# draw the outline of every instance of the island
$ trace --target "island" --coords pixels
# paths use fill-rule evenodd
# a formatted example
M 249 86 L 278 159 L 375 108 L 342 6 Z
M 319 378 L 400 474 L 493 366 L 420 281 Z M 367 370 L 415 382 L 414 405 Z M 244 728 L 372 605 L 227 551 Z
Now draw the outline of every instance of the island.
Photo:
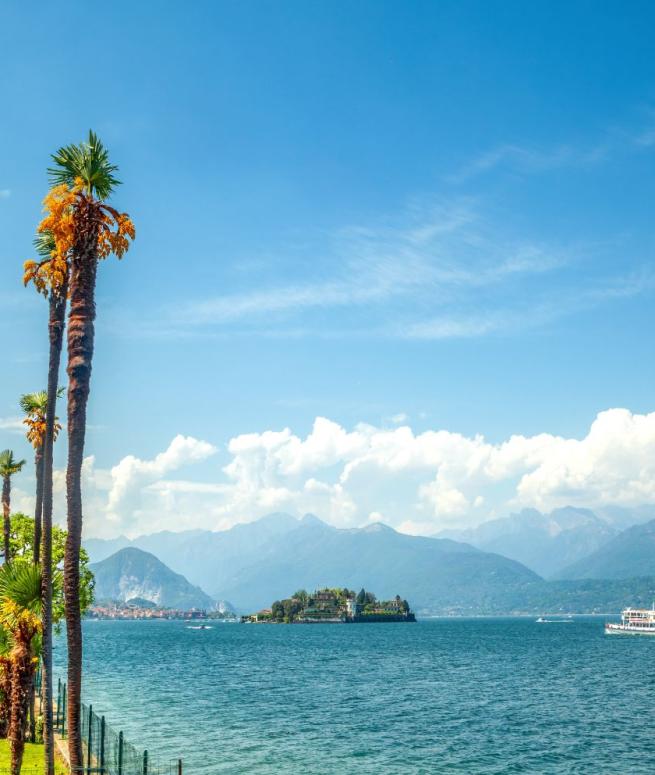
M 242 623 L 270 624 L 279 623 L 295 624 L 358 623 L 416 622 L 415 616 L 407 602 L 398 596 L 387 601 L 378 600 L 372 592 L 361 589 L 359 593 L 345 588 L 326 588 L 317 590 L 310 594 L 303 589 L 298 591 L 289 598 L 275 601 L 270 608 L 240 617 Z

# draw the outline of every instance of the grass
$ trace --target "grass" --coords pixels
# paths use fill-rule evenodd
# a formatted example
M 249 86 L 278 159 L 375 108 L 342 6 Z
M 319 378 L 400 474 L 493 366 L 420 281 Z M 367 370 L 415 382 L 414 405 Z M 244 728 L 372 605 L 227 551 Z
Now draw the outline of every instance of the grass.
M 36 744 L 26 743 L 23 761 L 22 768 L 26 772 L 37 769 L 43 772 L 43 763 L 44 757 L 42 744 Z M 0 771 L 9 771 L 10 765 L 10 750 L 8 741 L 5 738 L 0 741 Z M 58 757 L 55 761 L 55 771 L 57 775 L 68 775 L 68 770 Z

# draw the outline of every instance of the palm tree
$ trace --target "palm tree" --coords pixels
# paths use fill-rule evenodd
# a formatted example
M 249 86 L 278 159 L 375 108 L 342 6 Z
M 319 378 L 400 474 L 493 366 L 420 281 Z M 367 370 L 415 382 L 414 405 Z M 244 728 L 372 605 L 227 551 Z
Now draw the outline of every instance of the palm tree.
M 8 449 L 0 452 L 0 476 L 3 480 L 2 493 L 3 519 L 4 545 L 4 558 L 6 564 L 10 559 L 10 515 L 11 493 L 11 477 L 20 471 L 27 461 L 23 460 L 16 460 L 12 451 Z
M 82 644 L 79 565 L 82 525 L 81 471 L 83 460 L 87 409 L 94 345 L 95 289 L 98 261 L 113 253 L 121 259 L 135 235 L 133 224 L 127 215 L 112 208 L 106 202 L 119 182 L 115 176 L 117 166 L 110 163 L 108 152 L 95 134 L 90 131 L 87 142 L 60 148 L 52 157 L 55 166 L 48 171 L 52 183 L 61 196 L 73 196 L 72 202 L 59 211 L 53 206 L 39 228 L 42 232 L 49 229 L 53 233 L 59 254 L 69 251 L 70 281 L 70 308 L 68 322 L 68 462 L 66 479 L 68 512 L 67 517 L 68 534 L 64 564 L 64 579 L 68 652 L 68 708 L 70 765 L 73 770 L 83 765 L 79 707 L 81 694 L 82 666 Z
M 38 651 L 38 636 L 42 628 L 40 616 L 41 604 L 41 574 L 39 566 L 19 561 L 3 565 L 0 571 L 0 625 L 11 637 L 11 649 L 9 653 L 10 685 L 9 737 L 11 753 L 11 775 L 20 775 L 25 742 L 26 723 Z
M 33 561 L 38 564 L 40 560 L 43 502 L 44 476 L 44 450 L 47 426 L 47 414 L 48 394 L 45 390 L 22 395 L 20 402 L 21 408 L 26 415 L 24 422 L 27 426 L 27 438 L 35 449 L 35 464 L 37 479 L 33 547 Z M 46 769 L 46 775 L 51 775 L 54 770 L 54 739 L 51 733 L 52 725 L 52 698 L 47 697 L 46 681 L 43 686 L 45 712 L 44 725 L 44 740 L 48 745 L 46 752 L 46 764 L 52 759 L 52 771 Z M 44 556 L 44 562 L 48 567 L 48 574 L 44 581 L 42 596 L 44 604 L 47 596 L 47 587 L 51 587 L 51 525 L 52 499 L 50 496 L 48 524 L 43 524 L 44 544 L 48 538 L 50 543 L 47 561 Z M 51 603 L 49 608 L 48 626 L 43 628 L 49 632 L 48 645 L 48 656 L 44 660 L 44 677 L 52 683 L 51 674 Z M 34 742 L 34 714 L 35 694 L 34 687 L 32 687 L 29 706 L 31 733 L 31 738 Z M 61 428 L 55 416 L 53 430 L 55 439 Z M 51 484 L 52 474 L 52 455 L 50 455 L 49 476 Z M 55 397 L 61 396 L 61 391 L 55 390 Z M 50 700 L 50 707 L 48 711 L 48 700 Z M 44 611 L 49 606 L 43 605 Z M 48 751 L 51 746 L 52 752 Z
M 43 491 L 42 514 L 43 546 L 42 569 L 42 618 L 43 626 L 42 663 L 42 703 L 44 720 L 43 729 L 45 765 L 45 775 L 54 775 L 54 744 L 52 660 L 52 520 L 53 502 L 53 447 L 60 428 L 55 412 L 57 399 L 62 395 L 63 389 L 58 388 L 59 374 L 65 319 L 69 272 L 68 251 L 59 256 L 58 248 L 52 231 L 45 230 L 37 235 L 34 244 L 41 262 L 26 262 L 24 283 L 33 282 L 36 288 L 49 299 L 49 358 L 45 421 L 45 436 L 43 452 Z M 35 525 L 35 547 L 37 530 Z
M 44 390 L 31 393 L 23 394 L 20 399 L 20 407 L 26 416 L 23 422 L 27 427 L 27 438 L 34 448 L 35 452 L 36 494 L 34 537 L 34 560 L 37 564 L 40 560 L 41 529 L 43 486 L 43 449 L 45 434 L 45 420 L 47 400 L 47 394 Z

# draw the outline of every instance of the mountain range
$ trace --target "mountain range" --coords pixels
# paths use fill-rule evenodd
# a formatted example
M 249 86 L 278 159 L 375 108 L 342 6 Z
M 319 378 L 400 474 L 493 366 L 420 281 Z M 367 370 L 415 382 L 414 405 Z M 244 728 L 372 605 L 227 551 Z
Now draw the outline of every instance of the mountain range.
M 299 520 L 285 514 L 272 514 L 260 520 L 215 533 L 209 531 L 163 532 L 129 541 L 124 538 L 108 541 L 92 540 L 84 543 L 92 560 L 99 561 L 96 568 L 125 555 L 126 550 L 136 548 L 152 552 L 162 561 L 216 598 L 229 599 L 239 610 L 255 610 L 302 587 L 313 589 L 319 586 L 372 587 L 380 596 L 411 595 L 412 605 L 418 609 L 472 611 L 495 609 L 500 605 L 508 605 L 520 587 L 540 581 L 537 575 L 516 561 L 451 540 L 404 535 L 380 523 L 357 529 L 336 529 L 310 514 Z M 141 597 L 148 597 L 134 585 L 130 592 Z M 100 561 L 119 546 L 118 553 Z
M 655 563 L 649 563 L 648 551 L 643 552 L 643 564 L 638 567 L 629 559 L 635 556 L 634 540 L 650 547 L 655 537 L 655 522 L 618 533 L 616 527 L 586 510 L 568 508 L 545 515 L 529 511 L 482 527 L 474 538 L 486 549 L 444 537 L 419 537 L 402 534 L 380 523 L 357 529 L 336 529 L 310 514 L 299 520 L 281 512 L 220 532 L 202 531 L 162 532 L 130 540 L 124 537 L 109 541 L 94 539 L 84 542 L 92 560 L 99 561 L 118 549 L 118 556 L 124 559 L 126 550 L 138 548 L 150 552 L 213 598 L 230 600 L 240 611 L 256 610 L 303 587 L 311 589 L 321 586 L 373 587 L 381 596 L 403 595 L 419 613 L 508 613 L 522 611 L 613 611 L 617 604 L 647 600 L 654 592 Z M 114 572 L 113 591 L 126 587 L 131 595 L 144 597 L 135 571 L 131 583 L 129 568 L 125 574 Z M 516 559 L 488 550 L 493 545 L 556 573 L 561 581 L 546 582 L 534 569 Z M 576 570 L 585 546 L 588 560 L 598 557 L 597 570 Z M 530 534 L 542 554 L 551 556 L 546 566 L 536 549 L 528 556 Z M 644 578 L 625 581 L 641 574 Z M 596 582 L 598 578 L 617 580 Z M 616 572 L 608 569 L 615 562 Z
M 505 518 L 486 522 L 473 529 L 442 531 L 437 536 L 465 542 L 485 551 L 495 552 L 520 562 L 545 578 L 558 577 L 564 569 L 599 550 L 620 533 L 620 528 L 608 519 L 601 517 L 587 509 L 564 507 L 545 514 L 533 509 L 526 509 Z

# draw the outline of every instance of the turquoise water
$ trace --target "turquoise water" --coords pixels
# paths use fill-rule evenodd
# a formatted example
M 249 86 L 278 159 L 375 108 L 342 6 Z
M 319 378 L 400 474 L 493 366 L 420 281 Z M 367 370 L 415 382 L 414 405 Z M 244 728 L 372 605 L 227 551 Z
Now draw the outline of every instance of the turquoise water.
M 384 773 L 655 773 L 655 677 L 651 668 L 655 655 L 655 638 L 605 637 L 600 619 L 580 619 L 571 624 L 536 624 L 533 619 L 492 619 L 488 620 L 440 620 L 407 624 L 288 626 L 216 625 L 210 630 L 189 630 L 183 622 L 85 622 L 85 697 L 134 743 L 155 752 L 161 760 L 182 756 L 186 773 L 277 773 L 380 775 Z M 58 662 L 65 656 L 60 644 L 56 651 Z

